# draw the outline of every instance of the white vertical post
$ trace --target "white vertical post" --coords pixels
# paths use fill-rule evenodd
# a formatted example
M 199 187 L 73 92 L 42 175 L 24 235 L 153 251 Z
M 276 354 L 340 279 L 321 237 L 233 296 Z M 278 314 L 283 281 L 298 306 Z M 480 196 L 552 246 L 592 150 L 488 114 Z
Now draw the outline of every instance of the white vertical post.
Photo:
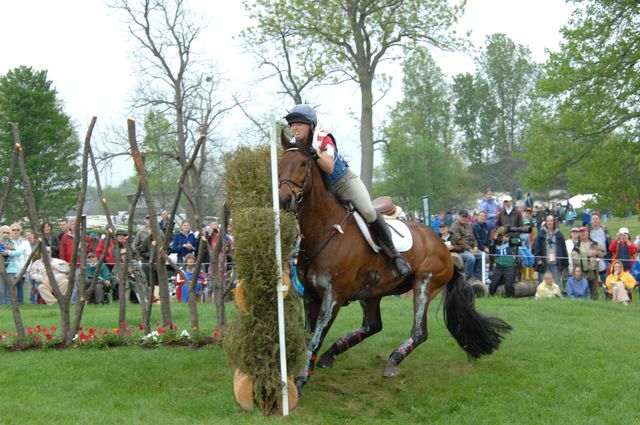
M 486 275 L 486 254 L 483 250 L 481 254 L 482 270 L 482 283 L 486 285 L 487 278 Z
M 284 306 L 284 298 L 283 293 L 284 289 L 282 275 L 281 236 L 280 231 L 279 208 L 277 158 L 277 134 L 275 117 L 272 113 L 270 116 L 271 126 L 271 164 L 272 186 L 272 196 L 274 217 L 275 237 L 275 248 L 277 267 L 277 296 L 279 339 L 281 376 L 282 398 L 282 412 L 283 416 L 287 416 L 289 412 L 288 397 L 288 383 L 286 357 L 286 352 Z

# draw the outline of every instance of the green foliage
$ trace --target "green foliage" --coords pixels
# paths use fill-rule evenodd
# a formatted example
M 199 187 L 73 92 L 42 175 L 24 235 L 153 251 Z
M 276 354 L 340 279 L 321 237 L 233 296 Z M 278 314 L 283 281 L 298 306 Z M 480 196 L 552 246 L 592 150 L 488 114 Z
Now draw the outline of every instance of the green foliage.
M 224 347 L 231 364 L 253 379 L 255 405 L 265 413 L 270 413 L 280 398 L 280 379 L 277 300 L 276 290 L 278 273 L 275 255 L 274 214 L 272 208 L 271 177 L 268 144 L 254 148 L 241 147 L 227 157 L 225 178 L 228 196 L 228 203 L 232 211 L 235 242 L 234 247 L 234 266 L 241 281 L 248 312 L 240 314 L 236 320 L 227 325 L 224 336 Z M 300 301 L 295 294 L 289 294 L 285 300 L 285 326 L 288 369 L 293 376 L 299 369 L 304 358 L 305 334 L 302 322 Z M 293 246 L 297 235 L 294 216 L 280 213 L 282 257 L 284 262 Z
M 490 183 L 494 189 L 514 191 L 515 187 L 517 171 L 523 168 L 518 155 L 522 148 L 523 133 L 526 122 L 525 118 L 531 107 L 531 95 L 538 77 L 538 66 L 531 60 L 529 48 L 515 43 L 505 35 L 497 33 L 487 37 L 485 48 L 476 59 L 477 65 L 476 75 L 460 74 L 454 77 L 455 109 L 455 122 L 462 133 L 461 150 L 471 164 L 473 171 L 483 177 L 495 175 L 494 181 Z
M 403 98 L 391 112 L 391 123 L 385 130 L 386 137 L 389 141 L 384 148 L 384 161 L 378 172 L 379 182 L 374 187 L 374 195 L 393 195 L 397 202 L 410 211 L 422 211 L 422 196 L 429 195 L 432 207 L 445 209 L 450 205 L 459 203 L 465 199 L 469 180 L 461 160 L 452 150 L 451 94 L 443 73 L 433 60 L 426 49 L 419 48 L 414 50 L 404 64 Z
M 640 52 L 636 47 L 640 42 L 638 27 L 640 12 L 636 1 L 625 0 L 621 1 L 595 0 L 583 2 L 585 7 L 577 8 L 569 25 L 562 29 L 564 39 L 559 52 L 553 53 L 545 67 L 545 74 L 538 87 L 539 108 L 530 118 L 531 129 L 527 136 L 525 157 L 528 167 L 525 176 L 533 187 L 545 188 L 565 179 L 572 193 L 597 193 L 599 206 L 612 206 L 619 211 L 631 210 L 640 197 L 637 186 L 631 182 L 640 172 L 639 116 L 640 107 L 636 97 L 640 87 L 640 75 L 637 68 L 640 61 Z
M 63 112 L 62 104 L 51 81 L 47 79 L 47 71 L 37 71 L 30 67 L 22 66 L 11 70 L 5 75 L 0 77 L 0 168 L 5 171 L 0 175 L 0 186 L 6 185 L 7 175 L 14 145 L 12 134 L 7 123 L 14 122 L 19 123 L 21 140 L 25 159 L 25 166 L 32 185 L 34 198 L 41 218 L 48 219 L 63 216 L 68 209 L 72 208 L 78 192 L 80 177 L 78 160 L 80 144 L 69 117 Z M 27 216 L 27 207 L 24 189 L 18 173 L 8 209 L 5 214 L 7 221 L 12 221 Z

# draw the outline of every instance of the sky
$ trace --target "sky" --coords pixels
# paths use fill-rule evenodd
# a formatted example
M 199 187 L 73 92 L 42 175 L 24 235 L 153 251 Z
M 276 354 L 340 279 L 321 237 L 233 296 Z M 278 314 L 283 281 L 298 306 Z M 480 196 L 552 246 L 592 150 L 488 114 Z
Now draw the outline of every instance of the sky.
M 4 17 L 0 30 L 0 76 L 21 64 L 46 70 L 64 105 L 65 112 L 70 115 L 82 140 L 92 116 L 98 117 L 94 140 L 98 143 L 106 143 L 108 133 L 115 127 L 126 129 L 126 118 L 137 113 L 130 108 L 130 94 L 135 86 L 137 68 L 132 53 L 136 47 L 121 14 L 109 8 L 104 0 L 21 0 L 17 1 L 0 1 L 0 16 Z M 561 38 L 558 30 L 568 22 L 573 7 L 560 0 L 468 0 L 466 10 L 457 27 L 459 35 L 471 31 L 470 41 L 477 47 L 483 46 L 487 35 L 502 32 L 518 44 L 529 47 L 534 61 L 543 62 L 547 59 L 546 50 L 557 51 Z M 186 4 L 198 13 L 206 26 L 198 49 L 201 56 L 214 61 L 225 82 L 223 86 L 225 95 L 229 96 L 233 93 L 250 96 L 252 106 L 262 111 L 274 108 L 271 112 L 280 117 L 287 113 L 282 100 L 267 90 L 258 95 L 254 90 L 256 73 L 254 60 L 244 52 L 236 35 L 250 23 L 240 0 L 187 0 Z M 357 173 L 360 165 L 358 116 L 360 105 L 358 87 L 351 82 L 339 87 L 323 91 L 322 97 L 328 99 L 318 112 L 320 125 L 336 134 L 343 152 Z M 434 58 L 445 74 L 450 76 L 474 70 L 473 55 L 433 51 Z M 400 98 L 402 78 L 397 67 L 386 69 L 394 76 L 392 90 L 374 109 L 374 124 L 382 122 L 385 112 Z M 242 137 L 241 124 L 244 119 L 240 111 L 234 111 L 217 129 L 221 137 L 237 143 Z M 131 162 L 122 162 L 104 172 L 103 183 L 115 185 L 133 173 Z

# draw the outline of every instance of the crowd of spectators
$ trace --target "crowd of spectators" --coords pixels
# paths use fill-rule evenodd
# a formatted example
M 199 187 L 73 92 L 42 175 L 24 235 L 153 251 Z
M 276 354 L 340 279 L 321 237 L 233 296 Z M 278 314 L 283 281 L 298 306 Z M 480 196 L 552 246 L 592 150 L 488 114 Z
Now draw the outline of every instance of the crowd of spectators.
M 127 268 L 126 280 L 123 284 L 127 298 L 134 302 L 150 300 L 153 295 L 149 289 L 150 255 L 153 240 L 148 215 L 142 227 L 129 242 L 126 230 L 118 229 L 113 240 L 91 231 L 85 238 L 86 265 L 85 272 L 84 289 L 87 290 L 96 275 L 90 303 L 102 304 L 118 299 L 120 274 L 115 267 L 118 263 Z M 38 247 L 32 229 L 23 230 L 20 223 L 14 223 L 10 226 L 0 225 L 0 259 L 4 264 L 8 277 L 13 281 L 27 264 L 26 272 L 14 285 L 18 302 L 22 305 L 27 291 L 29 304 L 53 304 L 59 302 L 46 271 L 44 262 L 38 252 L 31 253 Z M 183 221 L 178 232 L 174 235 L 167 253 L 176 255 L 178 265 L 187 277 L 187 282 L 179 272 L 172 278 L 171 287 L 176 287 L 177 301 L 187 302 L 188 298 L 188 283 L 195 272 L 199 275 L 195 290 L 197 299 L 202 300 L 207 278 L 214 268 L 210 266 L 209 249 L 204 249 L 200 269 L 196 272 L 195 261 L 200 243 L 205 241 L 214 250 L 217 244 L 219 232 L 218 224 L 214 222 L 204 225 L 194 233 L 188 221 Z M 50 221 L 42 223 L 40 229 L 57 285 L 61 293 L 66 296 L 71 289 L 71 303 L 78 302 L 78 281 L 69 289 L 69 275 L 73 256 L 75 219 L 61 219 L 58 223 L 59 232 L 55 231 Z M 231 267 L 233 239 L 228 226 L 224 247 L 217 262 L 221 270 L 229 272 Z M 0 306 L 9 304 L 9 284 L 0 272 Z M 160 222 L 161 230 L 166 231 L 168 224 L 168 214 L 163 210 Z M 76 277 L 80 278 L 81 255 L 76 253 Z M 97 263 L 104 255 L 104 261 L 97 271 Z M 120 253 L 120 262 L 116 261 L 116 251 Z M 126 255 L 129 248 L 131 255 Z
M 640 234 L 634 240 L 627 227 L 620 228 L 613 238 L 603 223 L 600 212 L 590 211 L 580 217 L 570 204 L 563 205 L 555 202 L 548 206 L 535 203 L 529 192 L 524 199 L 514 199 L 507 193 L 497 202 L 491 189 L 487 189 L 475 212 L 471 214 L 465 209 L 459 211 L 455 216 L 449 212 L 443 212 L 431 218 L 431 226 L 439 234 L 449 250 L 460 255 L 464 263 L 465 274 L 468 281 L 482 280 L 484 264 L 489 294 L 494 295 L 499 285 L 505 285 L 505 296 L 511 297 L 515 296 L 514 286 L 518 279 L 538 282 L 536 298 L 563 297 L 578 299 L 597 299 L 602 295 L 617 302 L 625 303 L 632 299 L 632 293 L 640 280 L 640 260 L 638 253 L 640 246 Z M 563 221 L 570 229 L 570 234 L 565 236 L 559 228 Z

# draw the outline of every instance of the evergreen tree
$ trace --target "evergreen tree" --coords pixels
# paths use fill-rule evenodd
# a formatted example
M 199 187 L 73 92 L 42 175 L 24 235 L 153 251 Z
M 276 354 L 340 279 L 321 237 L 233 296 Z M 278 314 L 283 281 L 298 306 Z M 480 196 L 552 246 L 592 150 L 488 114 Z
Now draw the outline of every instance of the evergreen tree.
M 78 160 L 80 144 L 69 116 L 64 113 L 61 102 L 52 82 L 47 79 L 47 71 L 37 71 L 30 67 L 21 66 L 0 77 L 0 158 L 0 168 L 8 171 L 14 145 L 13 136 L 7 123 L 14 122 L 19 124 L 26 169 L 30 178 L 39 215 L 44 220 L 63 216 L 67 210 L 72 209 L 79 189 L 80 175 Z M 4 219 L 8 222 L 20 219 L 27 216 L 26 200 L 20 179 L 17 178 Z M 7 183 L 6 171 L 0 177 L 0 186 Z

